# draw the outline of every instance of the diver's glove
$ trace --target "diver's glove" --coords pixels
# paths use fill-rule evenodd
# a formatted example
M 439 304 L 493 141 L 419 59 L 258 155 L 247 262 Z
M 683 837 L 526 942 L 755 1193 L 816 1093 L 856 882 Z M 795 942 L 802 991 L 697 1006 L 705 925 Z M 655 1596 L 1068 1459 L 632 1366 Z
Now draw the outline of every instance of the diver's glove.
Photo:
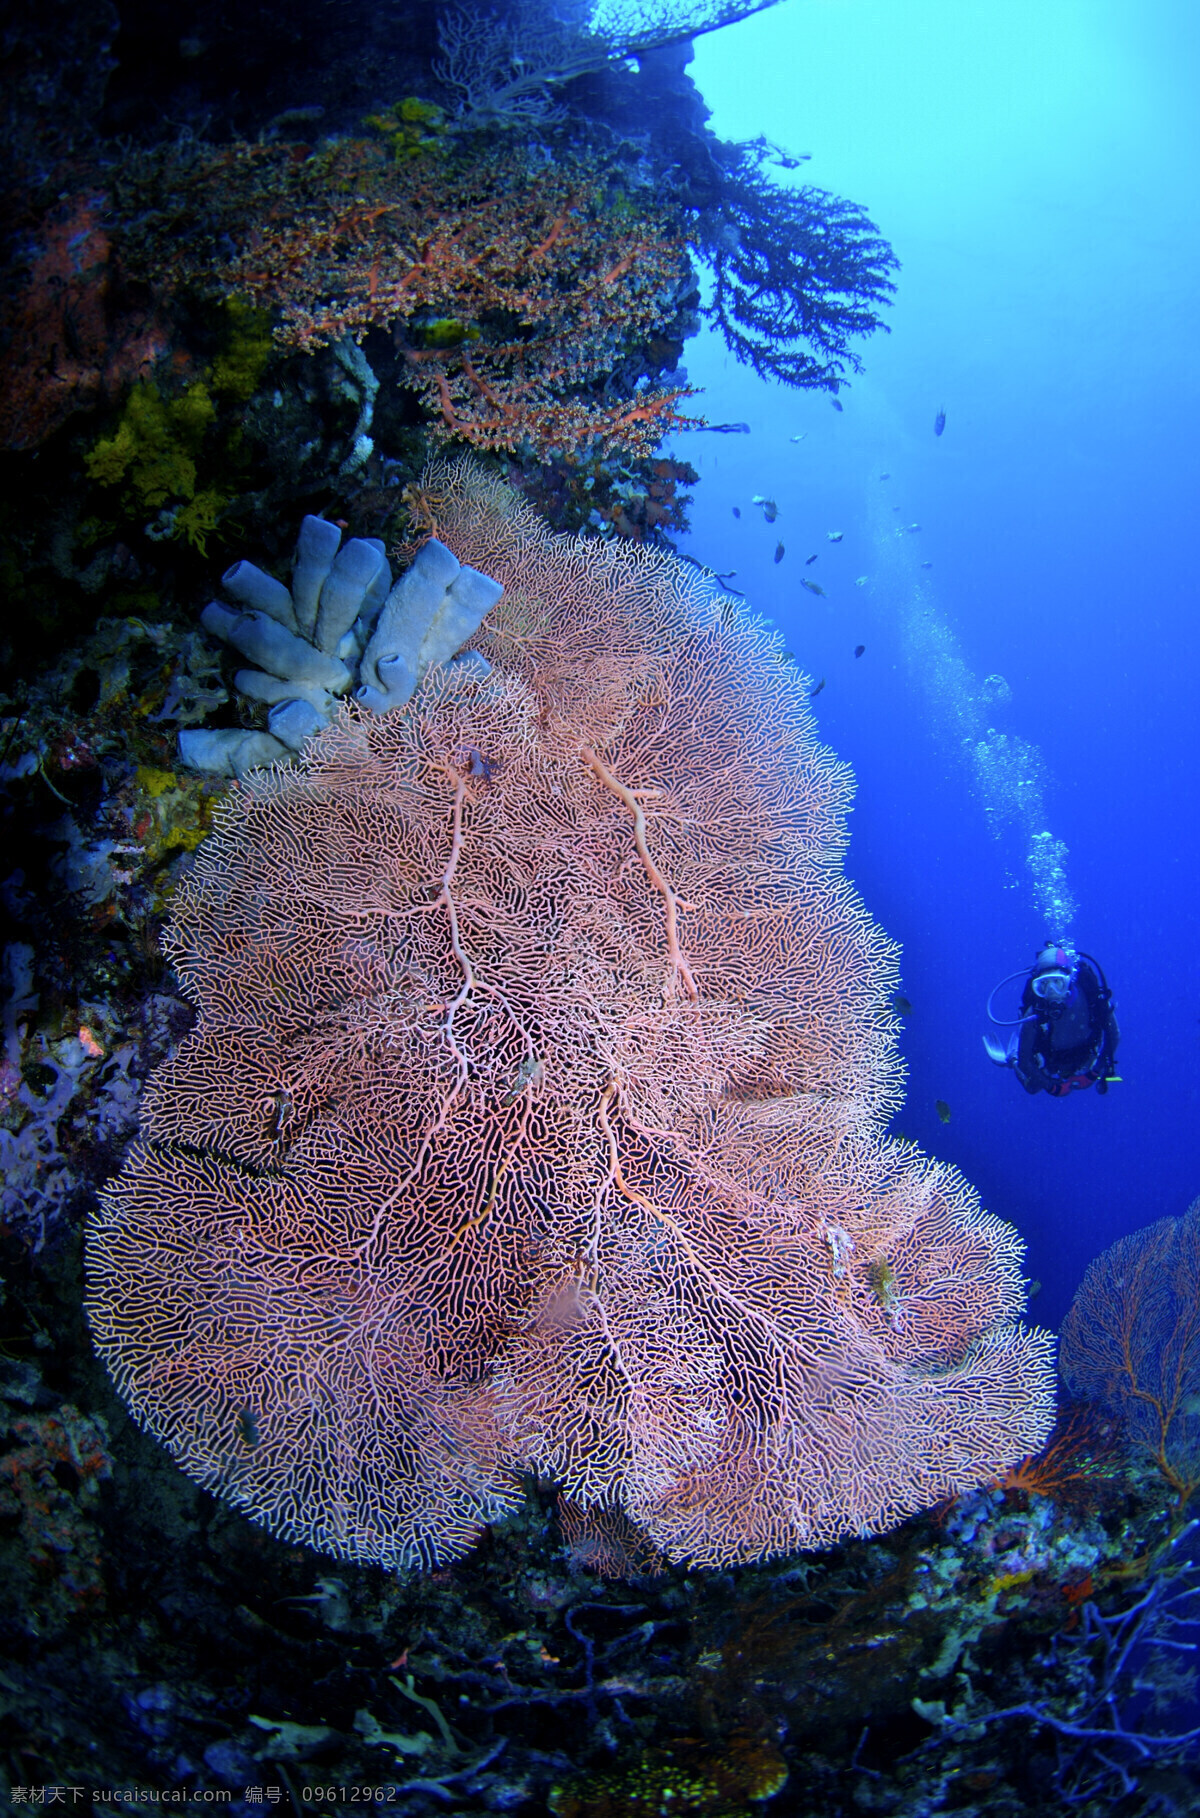
M 986 1034 L 981 1037 L 989 1059 L 996 1065 L 1008 1067 L 1014 1064 L 1015 1057 L 1010 1053 L 1006 1044 L 1002 1044 L 990 1035 Z

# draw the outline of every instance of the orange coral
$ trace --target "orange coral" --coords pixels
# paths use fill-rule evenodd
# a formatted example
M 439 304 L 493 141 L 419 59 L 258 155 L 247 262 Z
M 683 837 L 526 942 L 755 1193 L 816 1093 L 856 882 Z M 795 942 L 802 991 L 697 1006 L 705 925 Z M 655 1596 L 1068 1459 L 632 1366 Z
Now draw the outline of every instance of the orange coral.
M 1112 1426 L 1104 1424 L 1093 1407 L 1085 1403 L 1065 1410 L 1057 1421 L 1047 1443 L 1040 1452 L 1016 1461 L 996 1482 L 996 1487 L 1008 1493 L 1049 1497 L 1060 1502 L 1091 1493 L 1099 1479 L 1111 1474 L 1118 1450 Z
M 409 709 L 377 719 L 352 706 L 312 743 L 300 768 L 243 780 L 177 896 L 170 948 L 201 1022 L 148 1091 L 142 1140 L 88 1234 L 89 1310 L 97 1344 L 138 1417 L 194 1474 L 281 1535 L 348 1557 L 393 1563 L 448 1560 L 517 1495 L 522 1470 L 556 1482 L 585 1510 L 620 1510 L 671 1558 L 713 1567 L 881 1527 L 993 1474 L 1043 1439 L 1054 1402 L 1047 1339 L 1013 1323 L 1022 1302 L 1018 1241 L 953 1171 L 884 1135 L 899 1094 L 892 951 L 839 871 L 850 777 L 817 742 L 805 692 L 765 630 L 682 562 L 637 548 L 554 536 L 500 484 L 466 461 L 428 476 L 415 502 L 458 556 L 502 580 L 506 594 L 476 640 L 493 674 L 442 672 Z M 884 1256 L 896 1288 L 886 1310 L 871 1282 Z
M 430 410 L 437 433 L 485 449 L 530 449 L 541 457 L 589 450 L 650 452 L 681 419 L 675 408 L 686 387 L 664 388 L 623 396 L 605 389 L 635 346 L 668 332 L 693 281 L 682 238 L 664 207 L 645 195 L 612 196 L 613 174 L 583 152 L 562 153 L 547 165 L 513 143 L 449 157 L 438 150 L 397 166 L 378 143 L 344 140 L 308 156 L 302 147 L 241 145 L 154 154 L 125 206 L 140 212 L 123 237 L 128 258 L 147 272 L 211 285 L 276 310 L 282 344 L 310 350 L 373 327 L 391 330 L 405 361 L 406 381 Z M 149 230 L 143 207 L 147 186 L 163 205 Z
M 113 1475 L 103 1423 L 65 1402 L 52 1412 L 0 1421 L 0 1517 L 19 1517 L 19 1563 L 6 1590 L 25 1603 L 24 1619 L 37 1621 L 51 1633 L 78 1614 L 104 1608 L 106 1594 L 94 1517 L 101 1484 Z
M 34 230 L 37 245 L 22 282 L 7 284 L 0 330 L 0 446 L 18 451 L 38 446 L 76 411 L 115 397 L 129 380 L 148 372 L 167 344 L 163 328 L 151 316 L 114 301 L 109 237 L 102 223 L 103 195 L 70 194 Z

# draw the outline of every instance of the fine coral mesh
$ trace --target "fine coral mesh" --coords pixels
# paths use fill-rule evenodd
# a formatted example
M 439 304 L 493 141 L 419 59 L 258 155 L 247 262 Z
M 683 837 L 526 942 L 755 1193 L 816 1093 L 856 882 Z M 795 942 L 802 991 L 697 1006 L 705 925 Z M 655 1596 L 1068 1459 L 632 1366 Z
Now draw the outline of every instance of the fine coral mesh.
M 851 778 L 817 741 L 803 686 L 768 633 L 684 564 L 658 553 L 553 535 L 508 490 L 467 461 L 434 469 L 413 501 L 421 523 L 507 591 L 473 642 L 494 665 L 490 678 L 438 671 L 410 708 L 377 718 L 349 704 L 294 768 L 243 779 L 177 895 L 168 946 L 200 1021 L 148 1090 L 141 1140 L 91 1225 L 89 1316 L 99 1348 L 136 1415 L 189 1472 L 276 1533 L 347 1558 L 411 1565 L 452 1558 L 516 1499 L 522 1471 L 556 1481 L 578 1510 L 627 1516 L 670 1557 L 712 1567 L 881 1527 L 993 1474 L 1041 1445 L 1053 1418 L 1048 1338 L 1013 1323 L 1022 1303 L 1019 1242 L 953 1171 L 882 1134 L 899 1097 L 895 954 L 840 873 Z

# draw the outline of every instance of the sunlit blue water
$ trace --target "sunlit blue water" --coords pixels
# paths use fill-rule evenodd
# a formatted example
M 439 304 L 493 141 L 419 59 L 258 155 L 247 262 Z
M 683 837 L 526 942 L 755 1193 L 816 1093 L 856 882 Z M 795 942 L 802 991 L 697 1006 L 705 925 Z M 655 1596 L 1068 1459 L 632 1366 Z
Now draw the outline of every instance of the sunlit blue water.
M 1200 11 L 1186 1 L 1071 0 L 992 7 L 961 0 L 790 0 L 698 43 L 693 69 L 722 137 L 765 136 L 810 158 L 802 177 L 865 205 L 903 263 L 890 331 L 862 345 L 866 372 L 832 404 L 756 381 L 713 336 L 688 344 L 687 366 L 710 422 L 748 421 L 750 436 L 686 435 L 674 446 L 702 470 L 688 551 L 734 580 L 825 688 L 815 704 L 823 735 L 859 778 L 848 868 L 874 916 L 904 945 L 909 1097 L 896 1125 L 960 1167 L 1027 1238 L 1038 1320 L 1057 1325 L 1088 1259 L 1117 1235 L 1183 1209 L 1200 1190 L 1200 788 L 1200 588 L 1197 584 L 1200 380 L 1197 352 Z M 1069 932 L 1107 968 L 1121 1021 L 1120 1084 L 1060 1101 L 1029 1097 L 983 1055 L 984 1001 L 994 982 L 1029 959 L 1052 925 L 1047 892 L 1026 867 L 1034 831 L 1064 843 L 1063 880 L 1078 906 Z M 1031 748 L 1017 778 L 1040 788 L 1040 810 L 995 836 L 996 810 L 963 743 L 963 714 Z M 989 706 L 974 685 L 998 674 L 1012 698 Z M 774 525 L 750 502 L 756 493 L 779 502 Z M 800 588 L 801 574 L 819 579 L 825 600 Z

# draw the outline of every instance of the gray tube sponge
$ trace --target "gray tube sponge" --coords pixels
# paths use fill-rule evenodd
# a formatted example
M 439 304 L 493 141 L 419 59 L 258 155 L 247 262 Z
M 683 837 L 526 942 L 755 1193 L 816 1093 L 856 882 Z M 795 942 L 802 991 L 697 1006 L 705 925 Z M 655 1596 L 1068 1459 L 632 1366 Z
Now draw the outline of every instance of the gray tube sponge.
M 471 650 L 461 652 L 451 657 L 450 661 L 444 666 L 450 673 L 458 677 L 467 678 L 480 682 L 486 679 L 492 672 L 492 666 L 480 651 Z
M 268 725 L 270 733 L 294 751 L 299 751 L 305 742 L 326 723 L 325 716 L 317 711 L 309 702 L 301 699 L 293 699 L 273 707 L 268 717 Z
M 356 696 L 378 714 L 409 701 L 422 673 L 419 660 L 423 643 L 446 602 L 448 590 L 463 571 L 454 553 L 434 537 L 422 546 L 410 567 L 391 590 L 359 667 L 362 681 Z
M 205 628 L 223 639 L 260 668 L 286 680 L 314 684 L 335 693 L 345 692 L 351 681 L 351 673 L 340 660 L 317 650 L 309 643 L 263 612 L 254 611 L 235 614 L 214 601 L 202 612 L 201 621 Z
M 353 539 L 344 546 L 334 560 L 322 587 L 315 629 L 315 643 L 322 652 L 332 653 L 359 616 L 365 601 L 383 572 L 390 578 L 383 546 L 375 540 Z
M 330 570 L 341 539 L 341 533 L 337 526 L 327 520 L 307 514 L 302 521 L 293 562 L 291 598 L 293 602 L 297 627 L 304 636 L 311 638 L 315 627 L 321 588 Z
M 417 681 L 421 680 L 430 667 L 444 663 L 477 631 L 483 620 L 503 594 L 502 584 L 472 568 L 463 566 L 447 592 L 442 606 L 421 644 L 417 665 Z
M 232 565 L 222 577 L 222 585 L 233 598 L 245 606 L 265 613 L 293 632 L 297 631 L 297 620 L 293 609 L 292 596 L 283 584 L 251 563 L 243 560 Z
M 290 678 L 282 678 L 257 670 L 239 670 L 234 677 L 235 688 L 246 698 L 272 705 L 294 700 L 305 701 L 326 720 L 331 716 L 335 704 L 334 698 L 328 690 Z
M 333 716 L 337 700 L 360 674 L 359 699 L 377 714 L 406 704 L 431 668 L 455 661 L 471 673 L 487 675 L 489 665 L 476 652 L 454 657 L 504 591 L 500 583 L 461 563 L 437 538 L 426 542 L 394 588 L 383 542 L 372 538 L 353 538 L 343 546 L 337 525 L 309 514 L 302 522 L 293 564 L 291 591 L 250 562 L 235 563 L 223 580 L 244 610 L 211 601 L 200 616 L 204 628 L 256 665 L 236 672 L 235 685 L 241 695 L 269 707 L 270 734 L 236 730 L 187 732 L 178 740 L 181 762 L 195 768 L 232 776 L 287 756 Z
M 180 761 L 189 768 L 211 774 L 238 777 L 253 769 L 269 766 L 287 755 L 287 747 L 268 733 L 242 729 L 212 730 L 196 728 L 181 731 L 177 739 Z

